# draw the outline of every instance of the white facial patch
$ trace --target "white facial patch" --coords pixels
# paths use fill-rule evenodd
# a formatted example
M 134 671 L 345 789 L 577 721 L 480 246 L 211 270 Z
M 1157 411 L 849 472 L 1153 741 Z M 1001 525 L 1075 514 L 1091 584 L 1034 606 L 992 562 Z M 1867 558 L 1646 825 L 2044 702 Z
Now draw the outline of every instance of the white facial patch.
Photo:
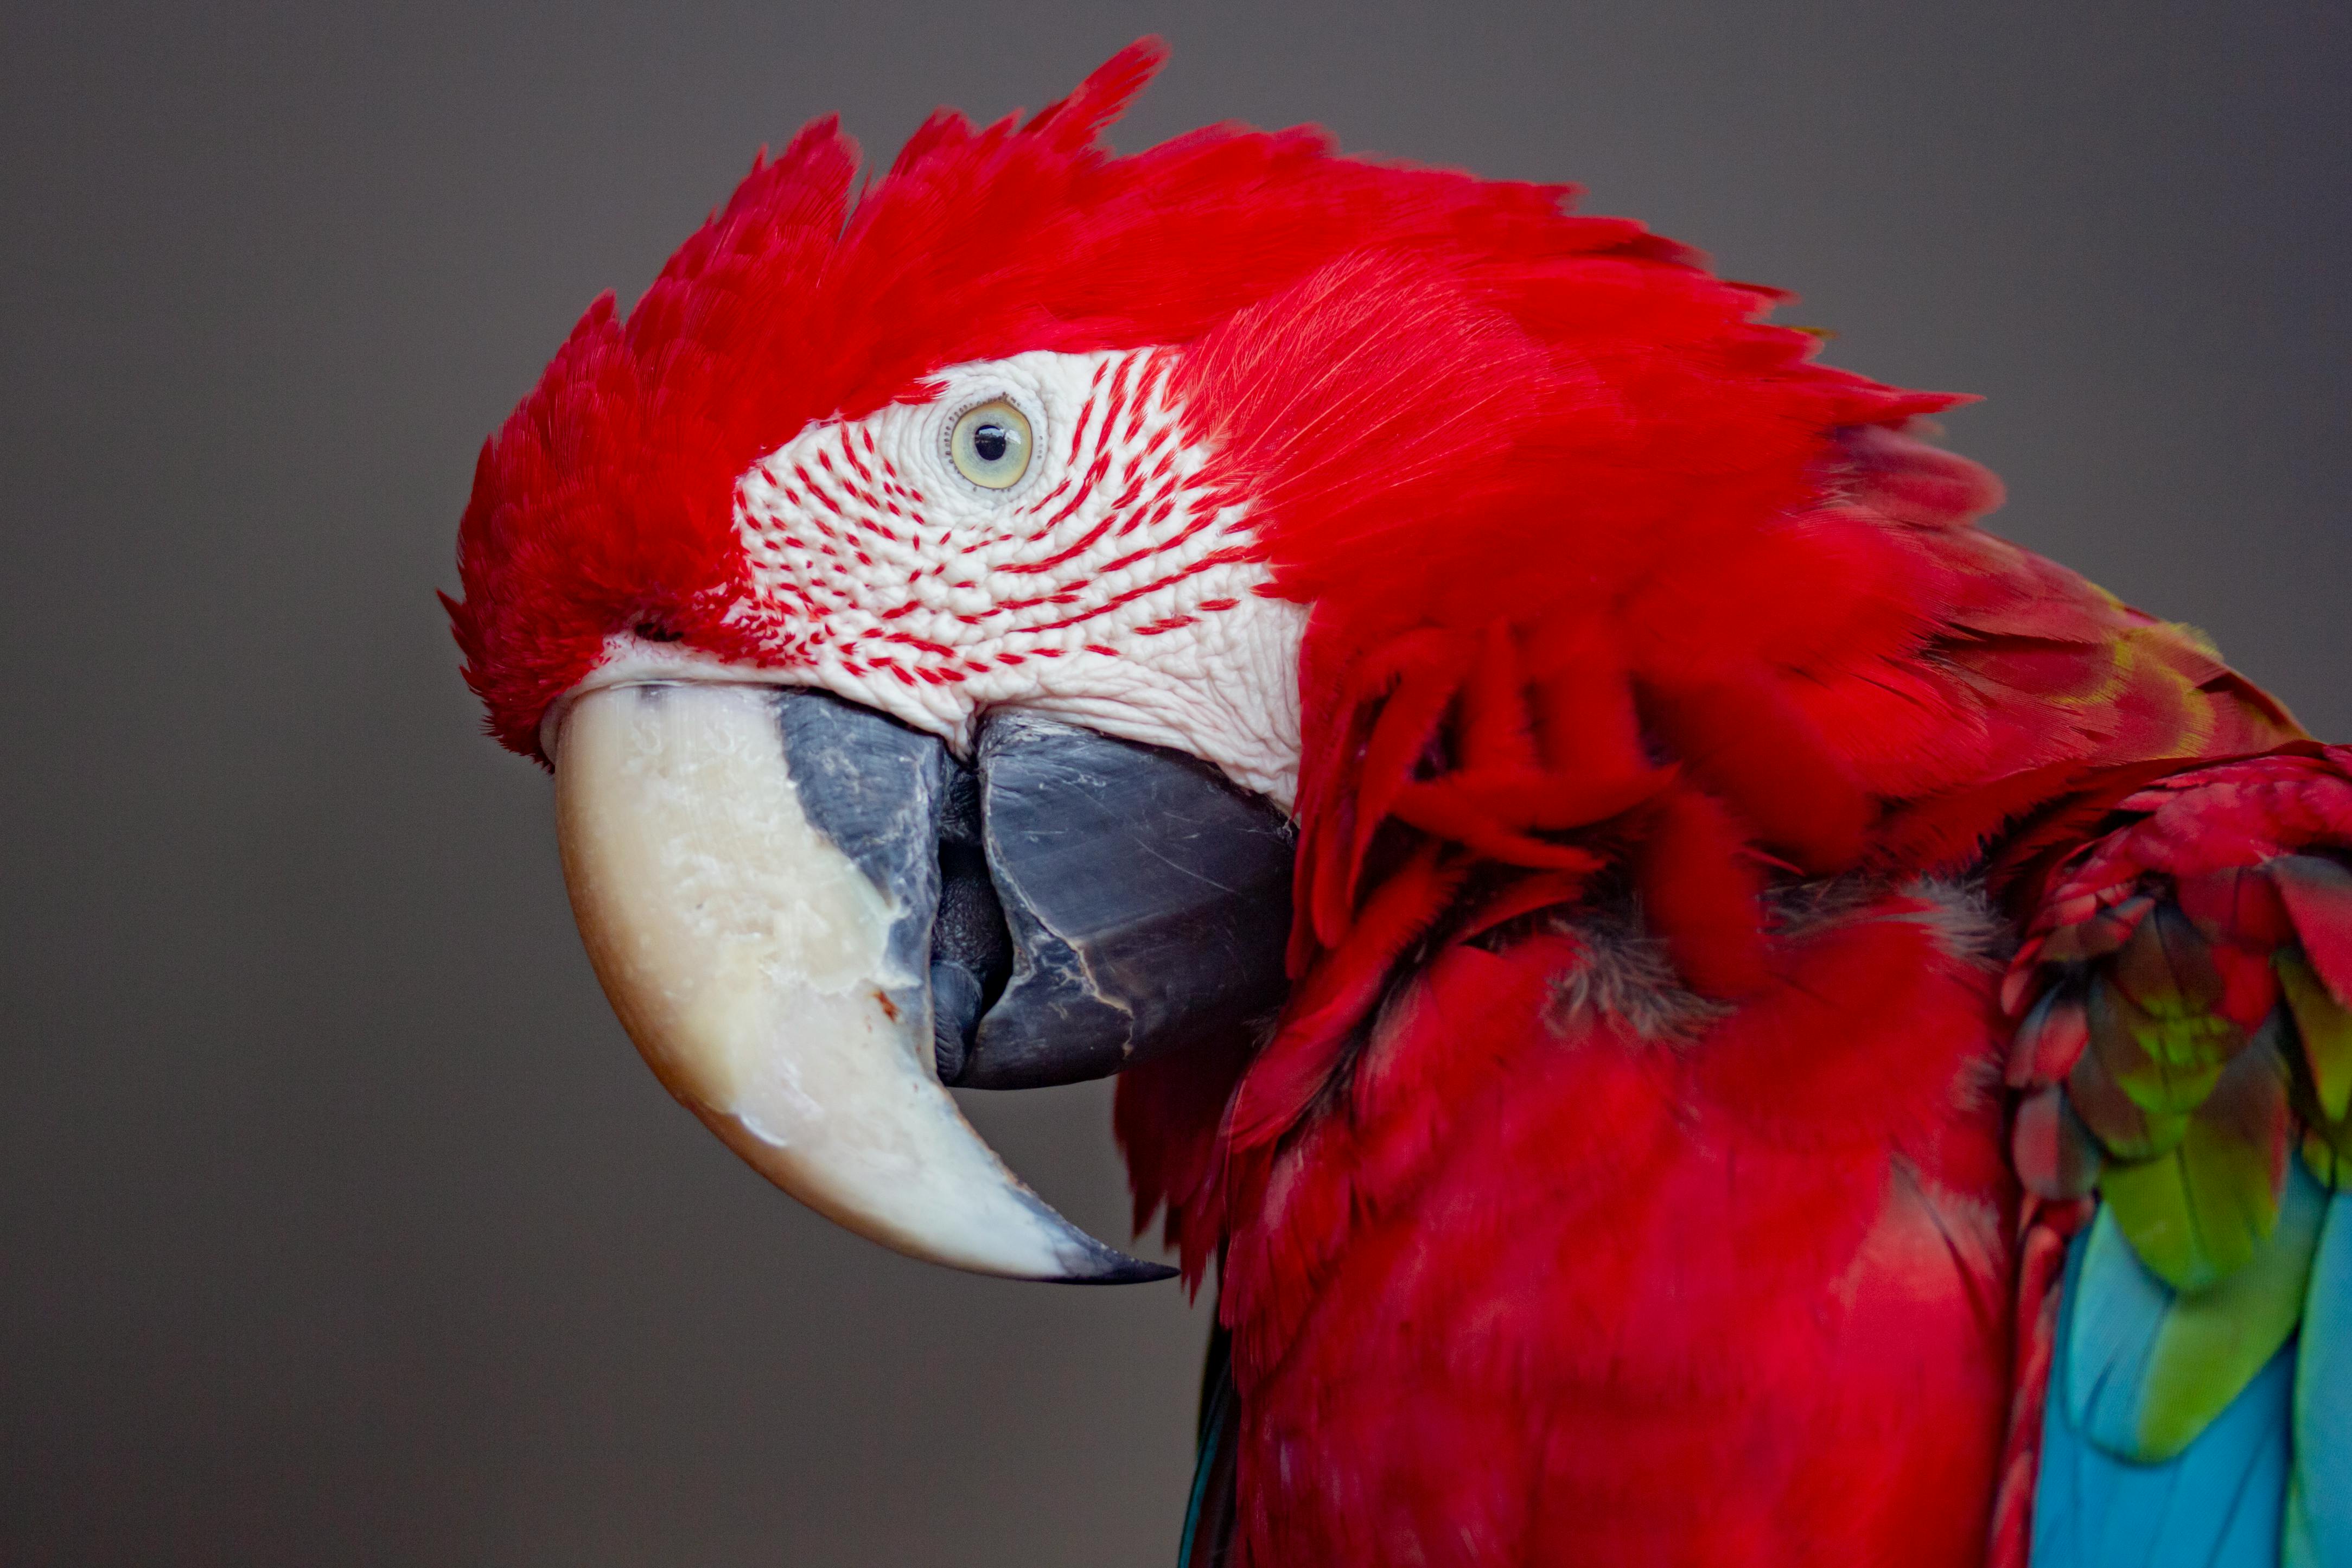
M 1255 592 L 1268 578 L 1239 505 L 1214 506 L 1197 479 L 1209 454 L 1186 443 L 1167 388 L 1175 357 L 1150 349 L 1074 355 L 1039 352 L 942 372 L 934 401 L 889 406 L 856 422 L 814 425 L 738 479 L 734 520 L 749 562 L 751 592 L 730 614 L 807 682 L 968 747 L 975 717 L 992 706 L 1045 711 L 1114 736 L 1177 748 L 1213 763 L 1236 783 L 1289 807 L 1294 799 L 1299 745 L 1297 667 L 1305 607 Z M 1032 458 L 1018 482 L 992 490 L 966 479 L 950 458 L 949 437 L 962 413 L 1000 398 L 1022 411 L 1032 429 Z

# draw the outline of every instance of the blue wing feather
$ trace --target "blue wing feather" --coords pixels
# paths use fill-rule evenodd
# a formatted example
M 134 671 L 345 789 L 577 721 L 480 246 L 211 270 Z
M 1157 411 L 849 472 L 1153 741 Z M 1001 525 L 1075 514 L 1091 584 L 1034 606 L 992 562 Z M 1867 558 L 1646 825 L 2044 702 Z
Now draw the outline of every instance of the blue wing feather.
M 2101 1363 L 2084 1370 L 2098 1397 L 2135 1399 L 2127 1380 L 2148 1355 L 2144 1345 L 2161 1321 L 2129 1289 L 2103 1289 L 2090 1303 L 2101 1332 L 2077 1338 L 2075 1315 L 2086 1300 L 2083 1280 L 2092 1232 L 2085 1231 L 2070 1248 L 2064 1300 L 2046 1414 L 2034 1514 L 2032 1568 L 2279 1568 L 2282 1548 L 2282 1523 L 2290 1469 L 2290 1430 L 2295 1386 L 2296 1345 L 2290 1341 L 2186 1449 L 2167 1462 L 2148 1464 L 2118 1458 L 2098 1446 L 2068 1413 L 2078 1352 Z
M 2081 1262 L 2072 1275 L 2068 1373 L 2055 1390 L 2066 1401 L 2068 1419 L 2092 1444 L 2119 1458 L 2156 1464 L 2175 1457 L 2228 1407 L 2294 1334 L 2303 1312 L 2328 1194 L 2298 1162 L 2291 1162 L 2274 1226 L 2252 1260 L 2221 1281 L 2193 1295 L 2180 1294 L 2143 1265 L 2109 1208 L 2102 1208 L 2083 1244 Z
M 2065 1314 L 2059 1339 L 2065 1352 L 2053 1372 L 2052 1402 L 2064 1404 L 2070 1426 L 2108 1454 L 2135 1455 L 2149 1365 L 2176 1293 L 2140 1264 L 2105 1207 L 2070 1251 L 2063 1300 Z

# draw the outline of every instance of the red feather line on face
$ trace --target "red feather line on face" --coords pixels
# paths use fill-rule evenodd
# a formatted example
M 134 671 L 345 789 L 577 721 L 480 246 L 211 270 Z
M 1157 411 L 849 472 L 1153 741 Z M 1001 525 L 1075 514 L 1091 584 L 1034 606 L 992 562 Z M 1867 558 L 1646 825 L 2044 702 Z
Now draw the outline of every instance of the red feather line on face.
M 905 507 L 852 477 L 866 470 L 857 449 L 872 439 L 870 426 L 823 426 L 757 463 L 738 489 L 738 523 L 754 589 L 730 619 L 759 630 L 764 663 L 811 668 L 828 658 L 851 676 L 878 673 L 905 685 L 956 686 L 1000 668 L 1065 656 L 1071 627 L 1101 643 L 1162 636 L 1198 621 L 1189 610 L 1143 619 L 1129 606 L 1169 600 L 1173 590 L 1255 554 L 1241 520 L 1208 504 L 1179 467 L 1181 436 L 1163 411 L 1173 359 L 1140 350 L 1098 362 L 1091 384 L 1062 418 L 1068 431 L 1064 478 L 1029 505 L 992 521 L 939 522 L 916 498 Z M 975 588 L 981 576 L 991 582 L 977 608 L 950 611 L 940 603 L 938 587 Z M 1192 607 L 1207 615 L 1236 607 L 1240 600 L 1208 595 Z

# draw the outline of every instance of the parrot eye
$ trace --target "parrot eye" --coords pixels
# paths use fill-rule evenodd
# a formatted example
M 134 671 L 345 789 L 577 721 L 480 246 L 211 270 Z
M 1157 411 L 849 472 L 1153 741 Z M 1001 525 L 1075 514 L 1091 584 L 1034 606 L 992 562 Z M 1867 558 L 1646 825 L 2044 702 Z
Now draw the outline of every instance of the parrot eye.
M 971 482 L 988 489 L 1005 490 L 1020 481 L 1029 468 L 1033 441 L 1029 419 L 1011 403 L 1000 397 L 975 406 L 963 413 L 953 426 L 949 440 L 950 455 L 957 470 Z

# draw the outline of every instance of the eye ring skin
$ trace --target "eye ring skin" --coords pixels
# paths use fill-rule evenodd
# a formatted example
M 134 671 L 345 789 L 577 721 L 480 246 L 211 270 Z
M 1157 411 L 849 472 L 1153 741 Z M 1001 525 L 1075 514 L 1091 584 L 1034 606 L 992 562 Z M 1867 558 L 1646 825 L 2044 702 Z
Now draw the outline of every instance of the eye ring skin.
M 999 391 L 960 405 L 945 425 L 942 444 L 946 464 L 970 489 L 984 496 L 1003 496 L 1021 488 L 1038 467 L 1042 417 L 1008 392 Z M 985 450 L 991 435 L 996 437 L 994 455 Z

